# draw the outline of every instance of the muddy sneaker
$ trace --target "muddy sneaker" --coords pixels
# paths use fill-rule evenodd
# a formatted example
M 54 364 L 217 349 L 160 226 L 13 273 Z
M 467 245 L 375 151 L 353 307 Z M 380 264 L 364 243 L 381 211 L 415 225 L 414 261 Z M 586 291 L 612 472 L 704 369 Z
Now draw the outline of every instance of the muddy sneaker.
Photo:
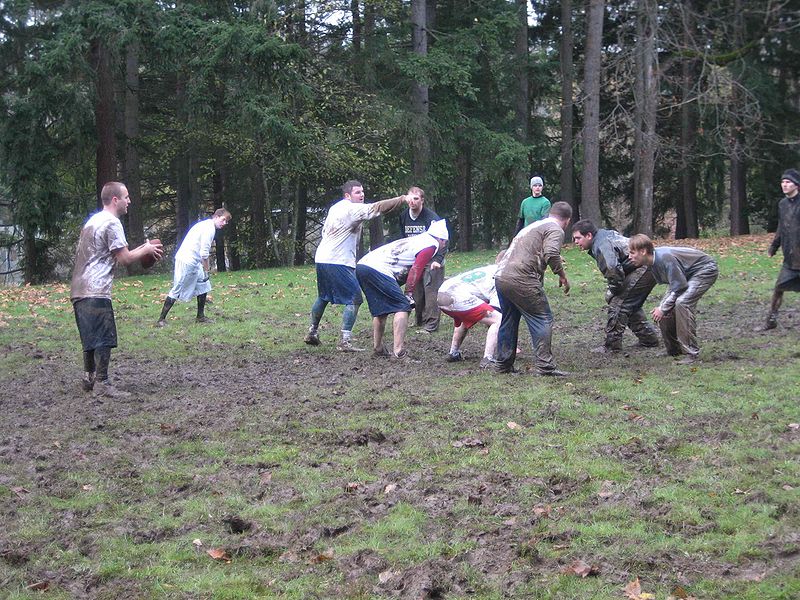
M 677 364 L 686 365 L 690 365 L 695 364 L 699 362 L 699 357 L 695 355 L 688 355 L 681 359 L 677 361 Z
M 205 316 L 201 316 L 196 318 L 196 323 L 213 323 L 213 320 Z
M 489 369 L 493 368 L 494 364 L 494 362 L 491 358 L 487 357 L 483 357 L 479 363 L 479 368 L 482 369 Z
M 403 359 L 407 357 L 408 357 L 408 352 L 406 349 L 402 349 L 400 352 L 396 353 L 392 352 L 392 357 L 398 359 Z
M 119 389 L 114 386 L 107 381 L 98 381 L 95 382 L 94 389 L 94 395 L 99 396 L 122 399 L 132 397 L 129 392 Z
M 373 349 L 373 356 L 376 357 L 388 357 L 391 355 L 385 345 L 382 345 L 381 347 Z
M 317 346 L 322 345 L 318 333 L 315 331 L 309 331 L 305 337 L 304 340 L 305 343 L 312 346 Z
M 363 348 L 359 348 L 353 345 L 350 340 L 344 341 L 343 339 L 337 346 L 337 350 L 344 352 L 363 352 L 364 350 Z
M 762 331 L 762 332 L 771 330 L 777 328 L 777 314 L 771 313 L 767 318 L 763 326 L 756 329 L 756 331 Z
M 465 359 L 460 351 L 450 352 L 446 358 L 446 362 L 451 363 L 464 361 Z
M 165 320 L 159 320 L 158 322 L 157 320 L 156 327 L 158 328 L 162 328 L 166 326 L 167 324 Z
M 93 390 L 95 382 L 95 374 L 91 373 L 85 372 L 81 380 L 81 384 L 83 391 L 89 392 Z

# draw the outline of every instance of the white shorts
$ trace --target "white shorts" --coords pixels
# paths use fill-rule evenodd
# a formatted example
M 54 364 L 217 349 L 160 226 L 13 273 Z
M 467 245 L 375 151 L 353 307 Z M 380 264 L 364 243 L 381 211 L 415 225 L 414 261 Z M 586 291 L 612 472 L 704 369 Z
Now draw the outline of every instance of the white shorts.
M 197 296 L 207 293 L 212 289 L 208 276 L 205 272 L 201 263 L 186 263 L 176 259 L 174 271 L 173 287 L 168 294 L 169 297 L 183 302 L 187 302 Z

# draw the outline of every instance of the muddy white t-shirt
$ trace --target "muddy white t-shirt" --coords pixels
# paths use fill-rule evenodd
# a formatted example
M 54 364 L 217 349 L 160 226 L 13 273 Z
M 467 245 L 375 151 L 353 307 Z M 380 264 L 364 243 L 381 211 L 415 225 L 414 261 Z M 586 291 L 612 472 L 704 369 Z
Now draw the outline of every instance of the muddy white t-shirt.
M 192 264 L 207 259 L 210 254 L 210 249 L 216 233 L 216 228 L 213 218 L 209 218 L 198 222 L 190 228 L 180 245 L 175 257 L 176 261 Z
M 431 247 L 438 250 L 439 242 L 426 232 L 407 238 L 403 238 L 380 247 L 364 256 L 358 263 L 372 268 L 381 273 L 399 280 L 403 278 L 414 264 L 417 254 L 426 248 Z
M 439 289 L 439 293 L 445 293 L 451 296 L 453 302 L 444 308 L 453 311 L 468 311 L 485 302 L 496 307 L 500 305 L 496 293 L 494 276 L 498 265 L 491 265 L 474 269 L 445 280 Z
M 331 207 L 325 220 L 322 232 L 322 238 L 315 255 L 315 263 L 346 265 L 354 269 L 356 262 L 356 250 L 364 221 L 372 219 L 399 206 L 402 202 L 403 197 L 396 198 L 367 204 L 352 202 L 346 198 L 339 201 Z
M 72 278 L 70 295 L 71 299 L 90 298 L 104 298 L 111 299 L 111 295 L 115 262 L 113 251 L 128 246 L 122 225 L 119 219 L 108 211 L 102 210 L 88 219 L 81 232 L 78 244 Z

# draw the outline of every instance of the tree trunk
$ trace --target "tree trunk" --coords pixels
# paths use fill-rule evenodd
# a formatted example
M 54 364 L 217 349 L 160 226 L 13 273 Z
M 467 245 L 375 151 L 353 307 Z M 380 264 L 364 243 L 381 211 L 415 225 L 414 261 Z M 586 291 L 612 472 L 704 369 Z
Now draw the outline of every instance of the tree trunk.
M 732 84 L 733 88 L 731 96 L 731 122 L 730 187 L 730 235 L 741 235 L 749 233 L 749 225 L 746 213 L 746 156 L 744 134 L 744 126 L 739 112 L 743 103 L 739 73 L 734 71 Z M 735 0 L 734 5 L 735 18 L 734 22 L 733 39 L 734 48 L 741 48 L 744 43 L 745 34 L 744 29 L 743 4 L 742 0 Z M 741 64 L 741 60 L 731 66 L 735 69 Z
M 428 188 L 427 174 L 430 151 L 428 131 L 429 91 L 427 84 L 420 81 L 414 81 L 412 85 L 412 110 L 414 122 L 411 129 L 412 149 L 412 172 L 415 184 Z M 423 57 L 427 56 L 428 49 L 427 28 L 427 11 L 426 0 L 411 0 L 412 46 L 412 51 L 417 55 Z M 428 198 L 432 197 L 431 190 L 428 189 Z
M 697 59 L 685 58 L 682 62 L 682 96 L 681 119 L 681 178 L 682 198 L 679 204 L 683 208 L 678 212 L 681 217 L 679 221 L 679 226 L 676 230 L 676 238 L 699 238 L 699 232 L 697 210 L 697 171 L 694 164 L 694 156 L 697 133 L 697 100 L 692 88 L 697 78 Z M 694 0 L 684 0 L 683 23 L 684 43 L 687 48 L 691 47 L 695 27 L 694 22 Z
M 125 139 L 123 173 L 123 179 L 127 186 L 132 201 L 128 211 L 128 232 L 127 237 L 131 247 L 137 247 L 144 242 L 143 201 L 141 190 L 139 155 L 137 146 L 139 133 L 139 60 L 140 41 L 137 37 L 126 46 L 125 99 L 124 130 Z M 141 273 L 141 264 L 137 261 L 128 266 L 129 273 Z
M 366 90 L 374 90 L 377 84 L 377 77 L 374 63 L 375 53 L 375 34 L 376 8 L 373 2 L 369 1 L 364 3 L 363 31 L 362 29 L 364 51 L 362 58 L 363 84 Z
M 305 247 L 307 223 L 308 188 L 304 183 L 300 182 L 297 186 L 295 198 L 293 225 L 294 239 L 294 265 L 304 265 L 306 260 Z
M 588 0 L 587 15 L 587 34 L 585 54 L 584 79 L 584 127 L 583 131 L 584 163 L 581 194 L 580 217 L 589 219 L 599 227 L 602 223 L 599 190 L 599 120 L 602 34 L 604 11 L 604 0 Z
M 224 198 L 226 197 L 227 185 L 227 173 L 223 161 L 220 156 L 216 156 L 216 163 L 212 178 L 212 185 L 213 205 L 215 210 L 224 207 Z M 227 268 L 225 248 L 226 229 L 217 230 L 215 237 L 216 243 L 215 249 L 217 272 L 225 272 Z
M 92 64 L 95 70 L 96 86 L 95 115 L 97 137 L 96 160 L 96 182 L 97 204 L 98 209 L 102 209 L 102 202 L 100 196 L 103 185 L 108 182 L 117 180 L 117 159 L 114 104 L 114 91 L 110 52 L 105 42 L 97 38 L 92 40 L 91 45 Z
M 561 0 L 561 24 L 562 28 L 560 50 L 561 96 L 561 152 L 560 199 L 570 204 L 573 209 L 573 221 L 577 221 L 578 211 L 578 204 L 574 194 L 573 180 L 574 174 L 573 151 L 573 49 L 574 43 L 572 29 L 572 0 Z
M 263 268 L 267 266 L 268 245 L 273 245 L 274 237 L 268 233 L 267 219 L 271 227 L 271 210 L 269 206 L 261 165 L 257 163 L 253 165 L 251 174 L 253 185 L 251 212 L 252 224 L 252 236 L 253 266 L 257 268 Z
M 456 161 L 456 170 L 457 168 L 455 191 L 459 227 L 458 248 L 462 251 L 469 251 L 473 250 L 472 230 L 471 165 L 471 153 L 468 141 L 462 137 L 460 141 Z
M 520 144 L 527 147 L 529 131 L 529 80 L 528 76 L 529 54 L 528 27 L 527 0 L 515 0 L 517 12 L 517 22 L 514 53 L 514 74 L 517 84 L 514 102 L 515 110 L 515 137 Z M 526 196 L 526 192 L 529 188 L 530 156 L 523 165 L 516 165 L 514 177 L 514 198 L 520 199 Z
M 642 133 L 637 137 L 639 145 L 634 151 L 638 159 L 637 164 L 636 188 L 634 198 L 634 214 L 633 231 L 652 236 L 653 228 L 653 198 L 656 140 L 656 124 L 658 81 L 656 70 L 656 48 L 655 44 L 658 6 L 655 0 L 642 0 L 638 3 L 637 28 L 641 33 L 637 36 L 637 74 L 641 81 L 641 96 L 636 98 L 637 111 L 640 115 L 639 124 Z

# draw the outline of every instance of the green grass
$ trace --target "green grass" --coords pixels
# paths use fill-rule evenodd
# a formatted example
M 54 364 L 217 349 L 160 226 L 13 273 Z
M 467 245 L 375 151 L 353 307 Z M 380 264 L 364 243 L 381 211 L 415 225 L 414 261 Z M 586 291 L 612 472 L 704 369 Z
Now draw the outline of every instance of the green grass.
M 554 348 L 559 365 L 576 375 L 557 381 L 535 379 L 525 372 L 506 378 L 479 371 L 474 362 L 448 366 L 441 360 L 451 337 L 448 320 L 426 350 L 412 333 L 407 344 L 421 359 L 401 367 L 366 356 L 339 356 L 333 348 L 341 316 L 340 307 L 329 307 L 322 324 L 323 347 L 308 350 L 301 341 L 316 292 L 313 267 L 215 274 L 209 312 L 218 321 L 207 327 L 194 326 L 194 305 L 176 304 L 165 329 L 152 327 L 170 282 L 166 274 L 118 279 L 114 294 L 120 341 L 111 366 L 133 383 L 140 368 L 145 396 L 132 402 L 95 404 L 71 386 L 82 365 L 66 285 L 0 290 L 0 385 L 12 393 L 0 416 L 0 586 L 7 598 L 41 598 L 26 586 L 48 579 L 48 598 L 69 598 L 88 590 L 106 598 L 381 598 L 424 583 L 426 575 L 449 598 L 620 598 L 626 583 L 639 576 L 643 591 L 665 600 L 679 585 L 696 598 L 787 599 L 800 596 L 800 511 L 797 496 L 800 480 L 797 384 L 799 297 L 787 293 L 781 328 L 764 336 L 749 331 L 763 316 L 778 267 L 756 244 L 710 241 L 720 260 L 721 278 L 699 305 L 704 362 L 690 369 L 630 346 L 621 356 L 599 357 L 587 351 L 600 343 L 604 321 L 603 284 L 591 259 L 571 247 L 565 251 L 573 291 L 565 298 L 551 276 L 546 284 L 556 320 Z M 492 261 L 494 251 L 450 254 L 449 275 Z M 599 576 L 580 578 L 563 571 L 578 558 L 599 568 Z M 223 522 L 233 514 L 252 524 L 248 532 L 233 534 Z M 357 339 L 367 341 L 371 323 L 365 306 L 356 325 Z M 483 342 L 481 330 L 469 336 L 465 350 L 474 358 Z M 227 549 L 232 562 L 214 561 L 205 550 Z M 659 286 L 645 306 L 649 311 L 665 289 Z M 377 430 L 385 441 L 357 438 Z

